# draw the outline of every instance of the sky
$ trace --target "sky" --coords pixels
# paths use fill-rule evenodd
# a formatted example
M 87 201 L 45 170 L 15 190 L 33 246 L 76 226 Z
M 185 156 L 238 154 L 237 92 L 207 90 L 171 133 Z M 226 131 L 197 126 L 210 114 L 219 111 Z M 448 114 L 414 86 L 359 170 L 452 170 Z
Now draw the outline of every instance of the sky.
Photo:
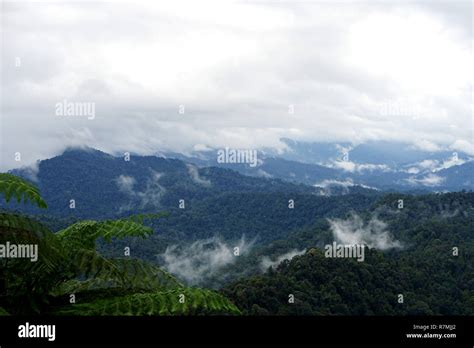
M 0 171 L 30 165 L 38 160 L 58 155 L 69 146 L 88 146 L 112 153 L 158 154 L 167 151 L 183 152 L 213 148 L 257 149 L 270 147 L 284 152 L 282 137 L 303 141 L 360 143 L 378 140 L 400 141 L 431 151 L 446 149 L 474 154 L 473 131 L 473 2 L 467 1 L 154 1 L 48 1 L 2 1 L 0 29 L 2 34 L 1 67 Z

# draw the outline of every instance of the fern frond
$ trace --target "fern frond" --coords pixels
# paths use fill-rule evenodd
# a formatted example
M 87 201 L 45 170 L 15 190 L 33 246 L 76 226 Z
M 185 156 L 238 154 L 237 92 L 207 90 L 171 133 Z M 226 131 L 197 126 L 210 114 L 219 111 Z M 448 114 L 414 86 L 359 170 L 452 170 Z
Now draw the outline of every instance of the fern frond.
M 66 247 L 76 249 L 82 248 L 91 249 L 95 249 L 95 241 L 100 237 L 109 242 L 114 238 L 137 237 L 146 237 L 152 234 L 153 230 L 151 228 L 129 220 L 123 219 L 125 220 L 109 220 L 100 222 L 88 220 L 76 223 L 58 232 L 58 236 L 63 242 Z
M 39 191 L 35 186 L 23 179 L 14 175 L 7 173 L 0 173 L 0 192 L 4 197 L 7 203 L 14 197 L 19 204 L 22 200 L 25 204 L 29 202 L 36 204 L 40 208 L 47 208 L 47 204 L 45 202 L 41 197 Z
M 130 288 L 146 290 L 160 290 L 180 288 L 184 285 L 178 281 L 175 277 L 160 268 L 142 260 L 132 259 L 116 259 L 111 260 L 120 270 L 126 274 L 127 280 L 126 287 Z
M 139 260 L 119 259 L 104 259 L 99 255 L 95 255 L 93 259 L 85 261 L 83 257 L 78 257 L 79 263 L 76 262 L 76 267 L 83 270 L 79 275 L 79 279 L 75 279 L 65 282 L 52 293 L 56 296 L 60 296 L 66 294 L 86 292 L 108 289 L 120 289 L 124 291 L 159 291 L 179 288 L 184 286 L 178 280 L 168 273 L 157 267 L 144 261 Z M 95 269 L 99 269 L 100 272 L 93 274 L 84 268 Z M 94 255 L 92 251 L 88 251 L 90 256 Z M 100 263 L 97 265 L 91 265 L 91 263 Z M 86 278 L 87 274 L 92 277 Z
M 0 273 L 0 284 L 5 285 L 0 287 L 0 297 L 5 301 L 0 304 L 13 314 L 28 314 L 32 312 L 39 312 L 41 308 L 47 301 L 48 290 L 63 280 L 67 271 L 66 263 L 64 262 L 66 253 L 63 251 L 62 245 L 53 233 L 44 228 L 28 231 L 30 230 L 0 226 L 0 244 L 21 245 L 33 246 L 36 250 L 37 260 L 20 258 L 0 259 L 0 268 L 3 270 Z M 25 218 L 21 225 L 23 226 L 29 220 Z
M 222 315 L 229 314 L 236 315 L 240 314 L 240 310 L 232 303 L 220 294 L 210 290 L 193 288 L 182 288 L 169 291 L 141 293 L 131 295 L 102 299 L 91 302 L 74 304 L 57 310 L 54 314 L 63 315 L 74 315 L 93 316 L 104 315 L 115 316 L 128 315 L 132 316 L 145 315 L 150 315 L 154 316 L 161 315 Z M 184 295 L 184 303 L 180 302 L 180 295 Z
M 28 217 L 13 213 L 9 213 L 1 212 L 0 215 L 0 230 L 2 227 L 15 229 L 32 232 L 36 234 L 44 234 L 49 232 L 49 229 L 40 223 Z

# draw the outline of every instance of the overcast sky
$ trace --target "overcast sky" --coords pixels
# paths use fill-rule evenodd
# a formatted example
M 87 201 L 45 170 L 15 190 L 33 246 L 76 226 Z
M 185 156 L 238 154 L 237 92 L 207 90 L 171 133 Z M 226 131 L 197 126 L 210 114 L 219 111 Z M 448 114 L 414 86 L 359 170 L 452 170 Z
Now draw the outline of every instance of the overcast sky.
M 473 40 L 472 1 L 439 1 L 304 1 L 190 1 L 106 2 L 102 1 L 50 2 L 2 2 L 2 56 L 1 170 L 30 164 L 34 161 L 59 154 L 69 145 L 84 145 L 115 153 L 126 151 L 152 155 L 167 150 L 184 152 L 209 147 L 256 148 L 269 146 L 282 149 L 281 137 L 312 141 L 348 141 L 356 143 L 380 139 L 403 141 L 428 150 L 445 148 L 474 154 L 473 135 L 473 65 L 472 48 Z M 65 101 L 74 103 L 85 102 L 95 106 L 95 117 L 56 115 L 56 105 Z M 14 162 L 15 152 L 21 152 L 22 162 Z

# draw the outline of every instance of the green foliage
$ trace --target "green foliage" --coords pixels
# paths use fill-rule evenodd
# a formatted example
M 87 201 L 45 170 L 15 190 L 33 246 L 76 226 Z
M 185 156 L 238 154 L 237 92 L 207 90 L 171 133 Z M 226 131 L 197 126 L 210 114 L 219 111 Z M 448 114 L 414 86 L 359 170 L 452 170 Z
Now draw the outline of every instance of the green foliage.
M 212 188 L 198 188 L 188 210 L 175 209 L 165 223 L 153 221 L 164 214 L 141 214 L 117 220 L 75 222 L 66 228 L 66 220 L 60 221 L 60 232 L 56 234 L 43 225 L 28 217 L 14 213 L 0 212 L 0 243 L 7 241 L 19 244 L 38 244 L 40 252 L 38 262 L 18 259 L 0 259 L 0 313 L 20 314 L 95 315 L 162 315 L 239 314 L 235 302 L 244 314 L 259 315 L 474 315 L 474 236 L 471 231 L 474 218 L 474 192 L 420 195 L 385 194 L 378 196 L 350 195 L 342 197 L 319 197 L 305 193 L 272 191 L 263 186 L 255 193 L 255 185 L 263 185 L 262 181 L 248 182 L 250 188 L 241 187 L 236 191 L 209 169 L 205 176 L 225 192 L 205 196 L 204 191 Z M 258 235 L 260 245 L 220 271 L 212 286 L 219 287 L 225 282 L 233 281 L 222 289 L 220 294 L 207 290 L 187 288 L 172 276 L 153 264 L 137 259 L 108 257 L 97 251 L 97 243 L 101 248 L 106 242 L 121 241 L 118 250 L 122 256 L 124 245 L 133 245 L 134 255 L 155 260 L 159 240 L 150 227 L 142 225 L 145 221 L 166 231 L 167 237 L 182 241 L 211 237 L 219 233 L 227 240 L 237 240 L 245 233 L 248 239 Z M 351 212 L 355 212 L 366 222 L 374 216 L 387 223 L 390 234 L 404 245 L 403 249 L 383 252 L 367 249 L 364 263 L 350 259 L 328 259 L 323 256 L 320 248 L 334 239 L 327 218 L 345 218 Z M 10 178 L 9 185 L 5 179 L 0 190 L 8 201 L 12 198 L 35 202 L 42 197 L 34 195 L 15 179 Z M 289 251 L 310 249 L 306 254 L 281 263 L 279 267 L 260 274 L 262 256 L 270 257 L 272 261 Z M 171 203 L 195 185 L 177 180 Z M 288 209 L 287 203 L 290 198 L 297 202 L 298 209 Z M 77 304 L 69 304 L 69 294 L 76 294 Z M 404 294 L 405 304 L 397 303 L 397 294 Z M 452 247 L 459 247 L 459 255 L 453 258 Z M 288 304 L 289 293 L 295 295 L 295 303 Z M 398 209 L 398 199 L 404 199 L 404 209 Z M 185 295 L 185 304 L 178 302 L 180 293 Z M 138 241 L 147 237 L 152 237 L 140 245 Z M 235 175 L 236 184 L 242 179 Z M 96 198 L 97 190 L 90 194 Z
M 40 208 L 47 208 L 47 205 L 41 197 L 37 188 L 25 180 L 11 174 L 5 173 L 0 173 L 0 192 L 5 198 L 6 202 L 10 201 L 12 197 L 16 199 L 18 203 L 23 202 L 25 203 L 30 202 L 35 204 Z
M 42 224 L 28 217 L 13 213 L 0 212 L 0 228 L 8 228 L 26 231 L 37 233 L 46 233 L 50 230 Z
M 37 245 L 38 251 L 38 261 L 32 262 L 28 259 L 8 259 L 4 258 L 0 259 L 0 304 L 12 313 L 17 313 L 40 312 L 43 304 L 47 303 L 48 291 L 58 283 L 62 281 L 67 270 L 67 263 L 64 262 L 65 258 L 65 254 L 61 244 L 54 234 L 43 227 L 35 231 L 6 227 L 0 227 L 0 244 L 18 244 Z M 24 217 L 25 223 L 28 219 Z
M 64 309 L 59 310 L 54 314 L 67 315 L 108 315 L 112 316 L 123 315 L 139 316 L 144 315 L 208 315 L 239 314 L 240 312 L 238 308 L 228 300 L 221 295 L 213 291 L 193 288 L 182 288 L 173 290 L 157 292 L 139 293 L 125 296 L 103 299 L 99 299 L 95 301 L 82 304 L 75 304 Z M 183 296 L 184 301 L 180 301 L 180 296 Z
M 37 245 L 40 251 L 36 262 L 23 259 L 0 259 L 0 315 L 41 313 L 83 315 L 165 315 L 202 314 L 239 314 L 238 308 L 219 294 L 208 290 L 182 288 L 182 284 L 171 275 L 155 266 L 140 260 L 128 259 L 108 259 L 96 252 L 96 239 L 101 238 L 107 242 L 128 237 L 147 237 L 153 233 L 152 229 L 141 224 L 145 220 L 154 219 L 165 214 L 144 214 L 119 220 L 77 222 L 55 234 L 41 224 L 27 217 L 10 213 L 0 213 L 0 243 Z M 10 185 L 4 191 L 8 202 L 13 193 L 17 198 L 22 195 L 37 202 L 43 202 L 37 191 L 26 190 L 26 182 L 7 174 Z M 63 299 L 70 294 L 81 297 L 81 304 L 71 305 Z M 179 294 L 183 294 L 188 299 L 183 304 L 178 301 Z M 11 189 L 15 184 L 22 189 Z M 38 194 L 33 196 L 31 192 Z
M 88 292 L 106 289 L 122 289 L 125 291 L 153 291 L 167 289 L 174 289 L 184 286 L 180 282 L 171 275 L 160 268 L 149 263 L 134 259 L 106 259 L 95 253 L 88 251 L 89 256 L 95 259 L 92 261 L 85 260 L 84 255 L 77 258 L 84 264 L 77 266 L 81 273 L 79 277 L 63 283 L 54 292 L 55 296 L 59 296 L 74 293 Z
M 149 227 L 147 227 L 133 221 L 123 219 L 125 220 L 111 220 L 99 222 L 89 220 L 76 223 L 58 232 L 58 236 L 67 248 L 75 249 L 73 248 L 95 249 L 95 243 L 97 239 L 101 237 L 106 241 L 110 241 L 114 238 L 137 237 L 146 237 L 152 234 L 153 230 Z
M 290 234 L 286 239 L 277 241 L 257 251 L 250 257 L 243 257 L 231 268 L 224 271 L 228 275 L 234 271 L 234 276 L 241 270 L 258 269 L 259 261 L 263 255 L 275 258 L 291 250 L 317 246 L 305 254 L 283 263 L 275 270 L 270 270 L 262 275 L 256 270 L 251 274 L 224 287 L 222 293 L 239 305 L 244 314 L 255 315 L 265 314 L 270 315 L 474 315 L 474 292 L 474 237 L 472 226 L 474 219 L 474 193 L 458 193 L 418 195 L 387 194 L 375 203 L 371 209 L 360 214 L 366 221 L 375 216 L 385 222 L 391 235 L 402 243 L 403 248 L 383 252 L 366 249 L 365 262 L 358 262 L 352 259 L 339 259 L 325 258 L 322 253 L 322 246 L 335 240 L 326 221 L 319 221 L 315 225 Z M 295 294 L 295 304 L 287 304 L 289 293 Z M 400 305 L 397 301 L 397 294 L 403 294 L 405 302 Z M 404 200 L 404 209 L 397 208 L 399 198 Z M 453 247 L 459 248 L 459 255 L 453 255 Z

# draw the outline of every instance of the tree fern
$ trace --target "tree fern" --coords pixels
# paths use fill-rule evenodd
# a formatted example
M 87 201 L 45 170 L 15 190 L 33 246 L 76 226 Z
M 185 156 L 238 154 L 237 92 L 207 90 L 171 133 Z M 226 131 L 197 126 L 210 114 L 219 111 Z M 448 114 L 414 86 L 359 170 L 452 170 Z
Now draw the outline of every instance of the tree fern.
M 9 228 L 33 232 L 36 234 L 41 233 L 46 233 L 50 230 L 40 223 L 28 217 L 13 213 L 0 212 L 0 228 Z
M 5 198 L 6 202 L 10 201 L 12 197 L 16 199 L 19 204 L 22 200 L 25 203 L 30 202 L 35 204 L 41 208 L 47 208 L 46 204 L 39 194 L 39 190 L 33 185 L 23 179 L 8 173 L 0 173 L 0 192 Z
M 168 273 L 153 265 L 139 260 L 127 259 L 108 259 L 96 252 L 96 241 L 99 237 L 109 241 L 115 238 L 136 237 L 147 237 L 153 233 L 152 229 L 143 225 L 143 221 L 163 216 L 165 213 L 135 215 L 124 219 L 112 221 L 80 221 L 55 234 L 41 224 L 25 216 L 1 212 L 0 217 L 0 243 L 6 241 L 15 244 L 34 244 L 38 246 L 39 253 L 37 263 L 18 259 L 0 259 L 0 315 L 16 314 L 45 313 L 77 315 L 181 315 L 204 314 L 240 314 L 238 308 L 221 295 L 213 291 L 183 287 L 181 283 Z M 46 208 L 46 204 L 40 196 L 38 189 L 23 179 L 4 173 L 0 175 L 0 191 L 8 203 L 13 196 L 19 202 L 32 202 L 42 208 Z M 71 294 L 78 294 L 83 303 L 62 305 L 61 298 Z M 184 295 L 184 304 L 179 301 L 180 295 Z M 56 303 L 57 308 L 49 305 L 51 300 Z M 96 296 L 105 296 L 99 300 Z
M 102 299 L 85 303 L 80 303 L 69 306 L 65 308 L 58 309 L 54 314 L 65 315 L 81 315 L 92 316 L 107 315 L 111 316 L 124 315 L 130 315 L 134 316 L 141 315 L 191 315 L 206 314 L 211 315 L 234 314 L 240 314 L 239 309 L 223 296 L 211 290 L 192 288 L 181 288 L 175 290 L 156 292 L 140 293 L 124 296 Z M 184 298 L 184 302 L 179 301 Z
M 32 312 L 40 312 L 47 301 L 49 289 L 65 279 L 67 272 L 65 258 L 65 254 L 59 241 L 54 234 L 46 229 L 39 229 L 35 231 L 30 231 L 16 228 L 4 227 L 0 227 L 0 244 L 4 244 L 7 242 L 18 245 L 24 244 L 37 246 L 38 250 L 37 260 L 34 262 L 28 259 L 0 259 L 0 268 L 3 270 L 0 273 L 0 296 L 1 300 L 0 304 L 13 313 L 24 314 Z
M 98 238 L 103 237 L 106 241 L 110 241 L 114 238 L 135 237 L 146 237 L 152 234 L 153 230 L 151 228 L 130 220 L 124 219 L 119 220 L 109 220 L 100 222 L 88 220 L 76 223 L 58 232 L 58 236 L 63 242 L 66 247 L 74 249 L 75 248 L 95 249 L 95 243 Z
M 53 292 L 55 296 L 60 296 L 66 294 L 96 291 L 107 289 L 122 289 L 128 291 L 153 291 L 175 289 L 183 286 L 178 280 L 168 273 L 157 267 L 141 260 L 130 259 L 106 259 L 101 256 L 90 251 L 85 254 L 94 259 L 88 260 L 84 260 L 86 256 L 78 256 L 79 262 L 76 262 L 76 269 L 80 272 L 75 279 L 63 283 Z

